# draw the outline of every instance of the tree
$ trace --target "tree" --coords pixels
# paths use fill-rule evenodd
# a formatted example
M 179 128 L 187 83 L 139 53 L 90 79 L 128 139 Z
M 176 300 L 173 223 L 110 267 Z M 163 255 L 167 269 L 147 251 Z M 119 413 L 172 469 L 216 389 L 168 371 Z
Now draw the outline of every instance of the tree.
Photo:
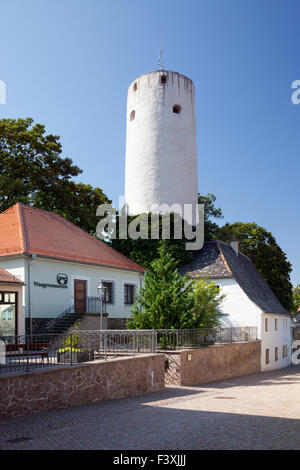
M 254 223 L 247 223 L 237 222 L 233 224 L 226 224 L 218 230 L 215 234 L 216 239 L 229 243 L 235 238 L 239 243 L 240 251 L 250 259 L 278 298 L 284 307 L 289 310 L 292 308 L 293 302 L 292 285 L 290 279 L 290 275 L 292 268 L 285 254 L 278 245 L 273 235 L 264 228 Z
M 212 328 L 219 326 L 222 315 L 220 310 L 220 306 L 225 298 L 225 294 L 219 294 L 219 288 L 214 281 L 205 280 L 199 277 L 195 279 L 193 286 L 194 310 L 195 315 L 194 328 Z
M 150 267 L 152 261 L 158 257 L 158 251 L 162 237 L 162 229 L 164 218 L 161 214 L 159 221 L 159 239 L 151 239 L 151 214 L 144 214 L 145 219 L 147 219 L 146 227 L 147 239 L 140 238 L 136 240 L 130 238 L 123 240 L 119 238 L 119 218 L 117 218 L 116 238 L 110 241 L 112 247 L 134 261 L 146 267 Z M 171 217 L 171 226 L 170 239 L 164 240 L 169 252 L 174 259 L 178 261 L 179 268 L 192 260 L 192 252 L 186 250 L 185 244 L 189 241 L 183 235 L 182 239 L 175 239 L 173 229 L 175 219 L 180 217 L 172 212 Z M 216 208 L 214 204 L 216 199 L 215 195 L 210 193 L 205 196 L 199 195 L 199 204 L 204 204 L 205 212 L 205 240 L 212 239 L 214 233 L 219 226 L 211 221 L 212 218 L 223 218 L 221 208 Z M 129 223 L 139 216 L 129 217 Z M 184 235 L 183 221 L 181 221 L 182 225 L 182 232 Z
M 295 314 L 296 314 L 300 306 L 300 284 L 298 284 L 293 290 L 293 302 L 292 313 Z
M 117 215 L 116 226 L 116 238 L 110 241 L 112 247 L 137 263 L 149 268 L 150 268 L 152 263 L 159 255 L 159 249 L 162 238 L 163 228 L 164 221 L 168 220 L 169 216 L 159 215 L 159 231 L 157 239 L 153 239 L 151 233 L 151 213 L 137 216 L 128 216 L 128 224 L 138 218 L 142 218 L 145 222 L 145 230 L 141 227 L 140 232 L 142 236 L 139 239 L 135 240 L 129 237 L 123 240 L 119 238 L 119 218 Z M 187 251 L 185 246 L 188 241 L 184 236 L 183 220 L 176 214 L 172 213 L 170 215 L 170 239 L 164 240 L 164 244 L 171 256 L 177 261 L 179 266 L 181 266 L 191 261 L 192 256 L 190 251 Z M 182 227 L 183 238 L 179 239 L 174 239 L 174 220 L 178 220 Z
M 31 118 L 25 119 L 0 119 L 0 208 L 1 212 L 18 202 L 53 211 L 65 217 L 88 232 L 95 233 L 97 223 L 96 212 L 98 205 L 110 202 L 100 188 L 93 188 L 89 185 L 74 182 L 73 178 L 82 173 L 81 169 L 73 163 L 71 159 L 61 157 L 62 147 L 57 135 L 46 134 L 44 125 L 35 124 Z
M 145 274 L 144 285 L 137 293 L 132 312 L 132 316 L 128 323 L 128 328 L 139 329 L 160 329 L 193 328 L 193 306 L 192 283 L 189 283 L 186 276 L 180 276 L 177 269 L 177 263 L 172 257 L 169 252 L 166 244 L 163 240 L 159 245 L 158 253 L 159 257 L 152 262 L 150 267 Z
M 203 195 L 198 194 L 198 204 L 204 204 L 204 235 L 205 241 L 213 240 L 217 231 L 218 231 L 219 227 L 216 223 L 211 220 L 214 219 L 223 219 L 222 209 L 215 207 L 216 196 L 210 192 L 205 196 L 201 196 Z
M 144 286 L 137 293 L 132 312 L 132 316 L 128 322 L 128 328 L 139 329 L 159 329 L 212 328 L 218 326 L 221 315 L 219 308 L 226 295 L 220 295 L 218 286 L 213 281 L 209 281 L 199 278 L 192 280 L 185 276 L 180 276 L 177 269 L 178 264 L 170 254 L 166 243 L 162 241 L 159 248 L 159 257 L 152 262 L 150 269 L 146 272 Z

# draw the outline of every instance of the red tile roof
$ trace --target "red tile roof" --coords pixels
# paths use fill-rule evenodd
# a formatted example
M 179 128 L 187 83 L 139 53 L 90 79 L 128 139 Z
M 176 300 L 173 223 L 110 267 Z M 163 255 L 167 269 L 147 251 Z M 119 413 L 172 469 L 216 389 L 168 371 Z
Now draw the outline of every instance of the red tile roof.
M 0 214 L 0 256 L 24 254 L 34 254 L 56 259 L 79 262 L 135 271 L 144 272 L 144 268 L 110 247 L 105 243 L 97 238 L 90 235 L 58 214 L 35 208 L 17 203 L 13 206 Z
M 3 284 L 17 284 L 22 285 L 24 284 L 21 280 L 14 276 L 4 269 L 0 267 L 0 283 Z

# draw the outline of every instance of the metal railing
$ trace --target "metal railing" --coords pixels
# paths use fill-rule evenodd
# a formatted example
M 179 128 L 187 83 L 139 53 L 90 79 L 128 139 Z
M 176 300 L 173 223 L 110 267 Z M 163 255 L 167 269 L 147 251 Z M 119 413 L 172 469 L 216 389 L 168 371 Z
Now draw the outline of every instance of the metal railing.
M 251 342 L 257 340 L 257 328 L 245 328 L 204 329 L 184 330 L 108 330 L 86 331 L 77 330 L 67 334 L 49 335 L 0 336 L 0 374 L 19 372 L 28 372 L 47 367 L 58 367 L 98 360 L 105 360 L 125 356 L 133 356 L 139 354 L 154 353 L 166 350 L 206 346 L 218 343 Z
M 257 327 L 232 327 L 230 328 L 199 328 L 199 329 L 157 330 L 157 345 L 162 349 L 174 349 L 192 347 L 190 348 L 197 347 L 208 346 L 214 344 L 228 344 L 240 342 L 251 342 L 257 340 Z
M 57 316 L 50 320 L 46 326 L 49 329 L 53 327 L 57 321 L 70 314 L 79 313 L 95 313 L 100 314 L 103 309 L 105 302 L 102 302 L 99 297 L 89 297 L 85 300 L 78 300 L 71 306 Z

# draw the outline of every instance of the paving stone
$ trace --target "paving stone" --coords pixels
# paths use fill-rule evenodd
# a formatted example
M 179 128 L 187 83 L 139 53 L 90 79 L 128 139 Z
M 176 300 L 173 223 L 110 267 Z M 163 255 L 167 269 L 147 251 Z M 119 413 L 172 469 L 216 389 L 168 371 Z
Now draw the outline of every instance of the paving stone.
M 0 449 L 47 449 L 51 450 L 68 449 L 98 449 L 132 450 L 151 449 L 169 450 L 218 449 L 300 449 L 300 366 L 292 366 L 283 370 L 247 376 L 198 386 L 188 387 L 170 386 L 163 391 L 142 396 L 34 414 L 0 421 Z M 8 443 L 3 440 L 32 438 Z

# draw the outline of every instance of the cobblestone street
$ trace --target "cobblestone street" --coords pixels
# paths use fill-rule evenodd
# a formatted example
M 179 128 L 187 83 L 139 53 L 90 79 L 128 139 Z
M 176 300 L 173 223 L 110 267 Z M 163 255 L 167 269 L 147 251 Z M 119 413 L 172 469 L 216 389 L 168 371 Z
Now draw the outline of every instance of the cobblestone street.
M 168 387 L 165 391 L 136 398 L 131 398 L 54 411 L 12 419 L 0 420 L 0 449 L 106 449 L 129 450 L 153 449 L 168 450 L 180 449 L 184 450 L 201 449 L 300 449 L 300 366 L 292 366 L 284 370 L 254 375 L 193 387 Z

